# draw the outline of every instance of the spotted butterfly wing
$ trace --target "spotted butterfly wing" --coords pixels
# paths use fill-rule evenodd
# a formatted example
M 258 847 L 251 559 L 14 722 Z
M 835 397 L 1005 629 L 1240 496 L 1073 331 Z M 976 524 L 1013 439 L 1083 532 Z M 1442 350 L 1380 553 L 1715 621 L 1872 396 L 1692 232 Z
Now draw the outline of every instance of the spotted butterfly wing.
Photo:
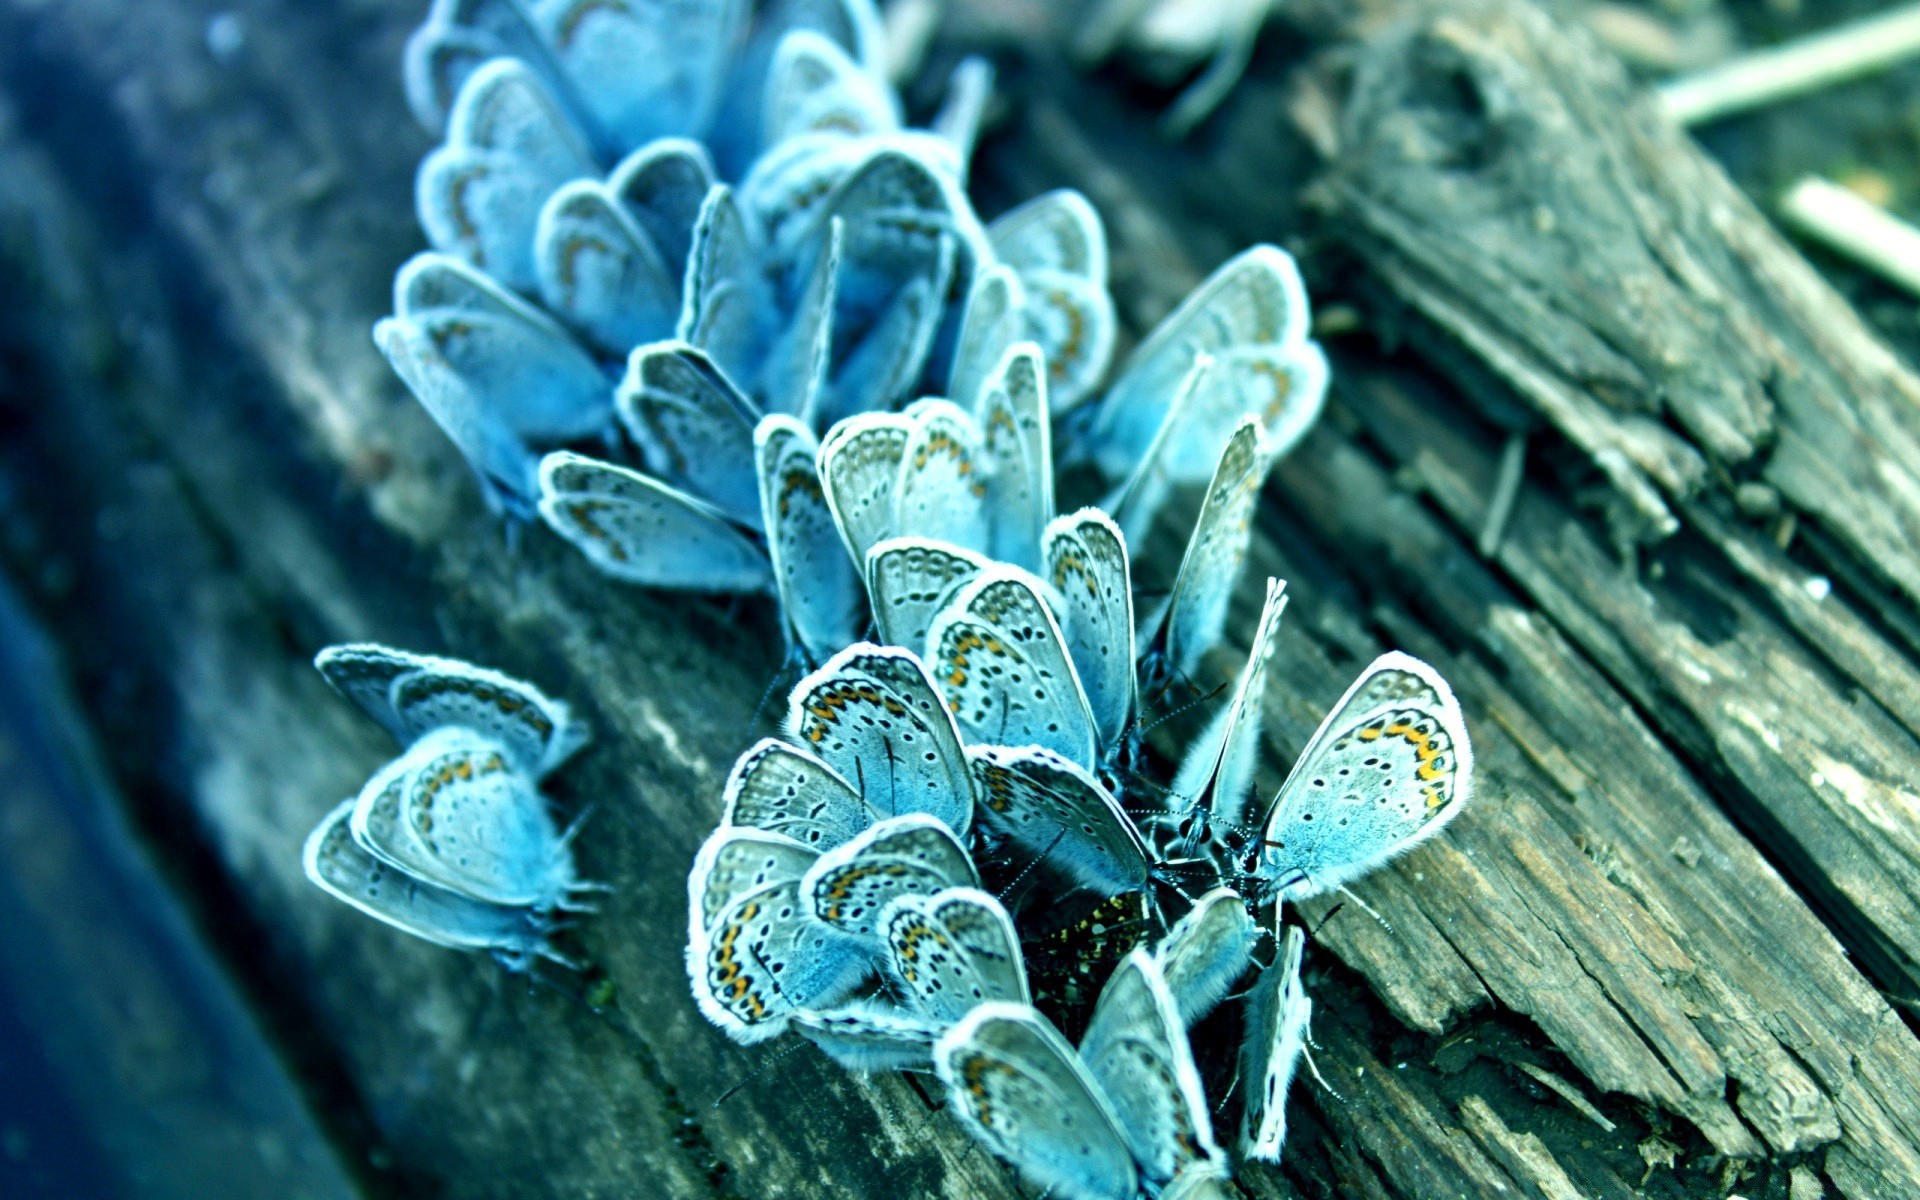
M 512 969 L 524 970 L 536 955 L 557 958 L 549 949 L 545 922 L 528 907 L 494 905 L 415 879 L 366 851 L 353 838 L 350 824 L 355 801 L 350 799 L 335 807 L 310 834 L 303 848 L 302 865 L 310 881 L 336 898 L 385 923 L 437 945 L 459 949 L 491 951 Z
M 418 654 L 373 643 L 352 643 L 325 648 L 315 657 L 315 666 L 330 685 L 361 708 L 405 746 L 435 728 L 453 725 L 481 731 L 501 744 L 518 762 L 520 769 L 539 779 L 585 745 L 589 732 L 564 702 L 550 697 L 535 686 L 497 671 L 454 659 Z
M 1463 718 L 1451 688 L 1430 665 L 1403 653 L 1391 652 L 1375 660 L 1359 677 L 1315 733 L 1266 811 L 1261 844 L 1255 855 L 1256 873 L 1284 899 L 1296 900 L 1337 888 L 1381 865 L 1439 831 L 1465 805 L 1471 789 L 1472 753 Z
M 1112 794 L 1081 766 L 1043 747 L 972 746 L 966 751 L 976 780 L 977 812 L 983 830 L 1016 848 L 1015 862 L 1039 861 L 1062 873 L 1078 885 L 1106 895 L 1146 888 L 1150 875 L 1148 848 Z
M 854 942 L 809 916 L 799 880 L 818 855 L 790 839 L 757 829 L 722 827 L 703 845 L 689 879 L 690 924 L 687 963 L 694 996 L 704 1015 L 735 1041 L 748 1045 L 783 1033 L 796 1013 L 842 1001 L 869 971 L 869 955 Z
M 1057 622 L 1043 597 L 1041 581 L 1016 568 L 999 566 L 964 586 L 935 618 L 928 631 L 928 657 L 935 680 L 961 728 L 973 742 L 1042 746 L 1091 771 L 1098 759 L 1095 722 Z
M 1170 1180 L 1192 1166 L 1218 1164 L 1224 1160 L 1212 1136 L 1210 1116 L 1179 1010 L 1152 952 L 1139 948 L 1123 960 L 1102 992 L 1080 1047 L 1080 1056 L 1112 1106 L 1134 1158 L 1149 1185 Z
M 1042 541 L 1045 577 L 1060 602 L 1061 623 L 1070 654 L 1096 720 L 1101 748 L 1110 754 L 1132 727 L 1137 706 L 1135 656 L 1135 624 L 1128 553 L 1123 533 L 1101 509 L 1087 508 L 1055 519 L 1047 525 Z
M 788 634 L 790 650 L 807 662 L 819 662 L 857 637 L 863 616 L 859 579 L 843 548 L 817 467 L 818 445 L 810 429 L 791 416 L 776 414 L 762 418 L 753 435 L 761 504 L 775 582 Z
M 873 812 L 887 818 L 909 813 L 928 813 L 962 834 L 971 824 L 973 804 L 970 777 L 954 721 L 916 655 L 899 649 L 859 642 L 839 652 L 795 687 L 788 702 L 787 733 L 855 787 Z
M 887 907 L 880 921 L 888 952 L 881 959 L 888 978 L 910 1009 L 946 1027 L 980 1004 L 995 1001 L 1030 1002 L 1018 938 L 1008 913 L 991 894 L 973 888 L 953 887 L 929 895 L 909 894 L 898 896 Z
M 737 761 L 729 777 L 723 796 L 723 824 L 754 827 L 785 836 L 817 852 L 851 840 L 874 822 L 875 815 L 849 783 L 811 754 L 779 739 L 767 738 L 755 744 Z
M 815 919 L 839 932 L 861 938 L 883 937 L 881 921 L 889 903 L 905 895 L 928 895 L 953 887 L 978 887 L 979 880 L 964 846 L 945 823 L 922 812 L 882 820 L 854 839 L 823 854 L 802 880 L 801 890 Z
M 867 553 L 866 583 L 874 617 L 883 643 L 917 650 L 925 645 L 928 628 L 944 602 L 963 584 L 987 570 L 993 564 L 985 557 L 965 548 L 912 535 L 877 542 Z
M 498 743 L 474 731 L 448 725 L 428 733 L 366 785 L 356 803 L 351 829 L 362 846 L 418 879 L 489 903 L 547 911 L 566 906 L 568 890 L 576 885 L 571 856 L 531 779 L 519 771 L 509 753 Z
M 1070 1044 L 1035 1009 L 1023 1004 L 992 1003 L 978 1006 L 942 1037 L 934 1050 L 934 1064 L 957 1116 L 965 1127 L 1036 1186 L 1072 1200 L 1133 1200 L 1141 1185 L 1119 1117 Z
M 482 64 L 463 82 L 449 118 L 447 141 L 423 159 L 415 177 L 416 213 L 432 246 L 460 258 L 520 292 L 533 292 L 539 283 L 534 256 L 535 237 L 542 209 L 549 196 L 564 183 L 600 173 L 590 146 L 546 81 L 521 59 L 499 58 Z
M 766 553 L 716 509 L 641 472 L 568 452 L 555 452 L 541 462 L 539 514 L 550 527 L 576 545 L 603 572 L 633 583 L 695 591 L 750 592 L 764 590 L 772 581 Z
M 632 438 L 667 481 L 709 503 L 733 521 L 751 528 L 760 528 L 763 520 L 761 492 L 753 465 L 758 408 L 705 352 L 677 338 L 635 347 L 629 356 L 627 373 L 615 393 L 616 413 Z

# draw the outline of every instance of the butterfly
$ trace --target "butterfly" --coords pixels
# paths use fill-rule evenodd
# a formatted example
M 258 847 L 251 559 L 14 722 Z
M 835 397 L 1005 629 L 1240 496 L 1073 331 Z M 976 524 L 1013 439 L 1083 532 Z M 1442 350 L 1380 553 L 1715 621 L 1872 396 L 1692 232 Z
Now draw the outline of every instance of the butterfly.
M 1381 655 L 1364 670 L 1319 727 L 1259 819 L 1259 838 L 1247 849 L 1247 872 L 1274 896 L 1297 900 L 1341 887 L 1434 835 L 1464 807 L 1471 792 L 1472 750 L 1460 708 L 1450 687 L 1431 666 L 1402 652 Z
M 547 941 L 555 911 L 591 911 L 578 894 L 601 888 L 577 877 L 570 848 L 578 823 L 562 834 L 553 822 L 537 783 L 584 745 L 588 733 L 564 704 L 529 684 L 469 663 L 365 643 L 328 647 L 314 661 L 328 682 L 396 738 L 404 752 L 369 780 L 357 797 L 338 806 L 314 829 L 305 846 L 302 865 L 316 886 L 383 921 L 440 945 L 492 951 L 512 969 L 524 970 L 535 956 L 568 963 Z
M 493 905 L 525 908 L 542 913 L 581 907 L 572 895 L 583 887 L 575 874 L 570 848 L 571 836 L 557 830 L 535 783 L 504 744 L 473 729 L 452 725 L 432 729 L 413 743 L 403 755 L 371 778 L 356 799 L 350 822 L 351 836 L 365 851 L 412 878 Z
M 375 324 L 374 340 L 401 379 L 461 451 L 494 508 L 521 514 L 533 507 L 537 451 L 603 434 L 612 415 L 612 387 L 597 362 L 552 318 L 457 258 L 427 252 L 410 260 L 395 279 L 394 314 Z
M 918 400 L 901 413 L 868 412 L 838 422 L 821 442 L 820 471 L 836 523 L 853 562 L 865 564 L 876 545 L 901 535 L 1008 562 L 1038 565 L 1039 542 L 1054 503 L 1043 367 L 1031 343 L 1012 347 L 991 373 L 975 411 L 940 398 Z
M 457 949 L 489 951 L 511 970 L 525 971 L 538 956 L 569 966 L 576 965 L 550 947 L 550 923 L 545 916 L 525 906 L 494 904 L 412 877 L 369 852 L 354 839 L 350 822 L 357 801 L 348 798 L 328 813 L 306 839 L 301 858 L 308 879 L 332 896 L 385 923 L 434 944 Z
M 1247 664 L 1239 674 L 1229 700 L 1188 748 L 1170 789 L 1170 811 L 1162 826 L 1178 838 L 1171 856 L 1190 860 L 1210 843 L 1215 825 L 1237 832 L 1246 828 L 1246 804 L 1252 789 L 1264 712 L 1266 668 L 1277 646 L 1280 624 L 1287 602 L 1284 581 L 1269 578 L 1259 622 L 1250 645 Z
M 1089 771 L 1100 762 L 1100 743 L 1093 714 L 1041 581 L 1014 567 L 994 565 L 959 589 L 934 617 L 928 629 L 926 658 L 940 690 L 966 737 L 979 743 L 1040 746 Z
M 1103 990 L 1077 1051 L 1045 1018 L 1028 1006 L 1006 1002 L 979 1005 L 943 1036 L 934 1051 L 935 1068 L 963 1125 L 1036 1185 L 1074 1200 L 1132 1200 L 1144 1188 L 1154 1195 L 1181 1194 L 1229 1179 L 1226 1161 L 1214 1142 L 1200 1081 L 1172 995 L 1151 952 L 1136 950 L 1123 960 Z
M 531 293 L 540 285 L 535 259 L 536 231 L 549 196 L 572 180 L 598 176 L 600 170 L 592 146 L 543 77 L 522 59 L 497 57 L 480 65 L 462 84 L 447 125 L 447 140 L 423 159 L 415 176 L 416 213 L 431 245 L 458 258 L 518 292 Z
M 1260 424 L 1270 456 L 1281 456 L 1306 434 L 1323 406 L 1329 372 L 1324 354 L 1310 338 L 1306 293 L 1293 258 L 1276 247 L 1260 244 L 1229 261 L 1201 284 L 1136 347 L 1099 403 L 1079 418 L 1069 447 L 1073 461 L 1090 461 L 1111 479 L 1130 479 L 1131 508 L 1122 525 L 1139 534 L 1169 487 L 1202 483 L 1213 469 L 1223 445 L 1243 418 L 1251 414 Z
M 1306 1048 L 1312 1005 L 1300 980 L 1305 936 L 1297 926 L 1286 929 L 1277 961 L 1265 970 L 1248 998 L 1246 1025 L 1240 1062 L 1241 1078 L 1248 1081 L 1249 1091 L 1243 1113 L 1239 1142 L 1241 1153 L 1249 1159 L 1278 1162 L 1286 1133 L 1285 1100 L 1294 1072 Z
M 313 661 L 324 680 L 407 747 L 431 732 L 449 725 L 474 730 L 497 742 L 515 761 L 519 769 L 535 779 L 543 778 L 586 744 L 589 732 L 564 702 L 550 697 L 537 687 L 494 670 L 455 659 L 419 654 L 374 643 L 351 643 L 324 648 Z
M 713 166 L 704 146 L 684 139 L 661 139 L 633 152 L 605 179 L 577 178 L 553 191 L 542 205 L 532 239 L 534 272 L 541 301 L 604 357 L 622 358 L 635 346 L 672 336 L 682 313 L 682 292 L 699 208 L 715 184 Z
M 1225 997 L 1230 987 L 1251 967 L 1253 950 L 1261 935 L 1242 896 L 1232 888 L 1223 886 L 1208 891 L 1174 924 L 1153 948 L 1183 1024 L 1189 1027 L 1207 1015 Z
M 780 833 L 751 826 L 721 825 L 701 848 L 689 877 L 689 935 L 687 962 L 693 994 L 703 1013 L 734 1040 L 750 1044 L 779 1034 L 800 1018 L 805 1029 L 813 1016 L 850 1004 L 887 949 L 882 921 L 891 902 L 903 896 L 935 894 L 955 887 L 978 887 L 971 861 L 952 830 L 936 818 L 919 812 L 881 819 L 850 839 L 825 850 Z
M 1142 674 L 1149 687 L 1163 687 L 1174 678 L 1193 679 L 1204 657 L 1219 640 L 1251 539 L 1253 514 L 1271 461 L 1270 449 L 1257 422 L 1247 418 L 1237 424 L 1221 452 L 1169 596 L 1143 621 L 1140 635 Z

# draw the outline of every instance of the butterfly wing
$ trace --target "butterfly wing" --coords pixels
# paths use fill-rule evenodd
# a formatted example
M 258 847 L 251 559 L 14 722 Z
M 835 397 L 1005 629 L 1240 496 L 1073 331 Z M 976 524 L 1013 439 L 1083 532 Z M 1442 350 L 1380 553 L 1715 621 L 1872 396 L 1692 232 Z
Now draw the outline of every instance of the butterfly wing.
M 1214 1008 L 1234 982 L 1252 965 L 1252 951 L 1261 933 L 1247 910 L 1246 902 L 1233 888 L 1221 887 L 1207 892 L 1173 926 L 1155 949 L 1169 993 L 1174 997 L 1181 1023 L 1189 1028 Z
M 1215 716 L 1201 736 L 1191 744 L 1171 787 L 1176 811 L 1184 815 L 1200 811 L 1213 821 L 1236 831 L 1245 825 L 1247 801 L 1253 785 L 1263 719 L 1266 669 L 1277 644 L 1281 619 L 1287 600 L 1284 581 L 1270 578 L 1260 619 L 1250 646 L 1247 665 L 1242 669 L 1228 704 Z
M 1242 420 L 1223 449 L 1180 566 L 1162 624 L 1148 645 L 1149 678 L 1170 674 L 1192 679 L 1206 654 L 1216 645 L 1224 628 L 1234 586 L 1238 582 L 1252 534 L 1252 517 L 1271 461 L 1258 422 Z
M 989 503 L 996 481 L 980 427 L 969 413 L 946 400 L 919 401 L 904 414 L 911 424 L 894 489 L 894 530 L 976 550 L 988 550 L 990 519 Z
M 888 905 L 880 920 L 887 948 L 881 965 L 912 1010 L 948 1026 L 980 1004 L 994 1001 L 1031 1002 L 1018 939 L 1010 916 L 994 896 L 974 888 L 957 887 L 926 895 L 900 895 Z
M 1101 747 L 1110 754 L 1131 727 L 1137 703 L 1134 644 L 1135 628 L 1128 555 L 1124 536 L 1108 516 L 1099 509 L 1089 508 L 1052 520 L 1042 538 L 1046 578 L 1060 602 L 1061 623 L 1071 657 L 1095 717 Z
M 763 590 L 773 581 L 766 553 L 711 506 L 638 471 L 567 452 L 555 452 L 542 461 L 539 476 L 541 516 L 551 528 L 578 546 L 601 571 L 633 583 L 697 591 L 748 592 Z
M 395 315 L 376 324 L 374 340 L 404 383 L 455 444 L 481 480 L 491 503 L 529 507 L 535 488 L 533 447 L 575 441 L 603 430 L 610 412 L 610 390 L 601 369 L 553 320 L 460 261 L 441 254 L 420 254 L 407 263 L 395 279 Z
M 994 558 L 1032 571 L 1041 567 L 1041 544 L 1046 525 L 1055 513 L 1051 427 L 1044 363 L 1032 343 L 1018 343 L 1007 350 L 988 377 L 975 410 L 990 477 L 988 497 L 988 549 Z
M 819 457 L 820 475 L 834 521 L 854 563 L 865 563 L 867 552 L 878 542 L 899 535 L 896 499 L 901 467 L 913 429 L 911 420 L 896 414 L 866 413 L 837 422 L 822 441 Z
M 526 906 L 545 913 L 561 906 L 574 879 L 571 859 L 532 780 L 518 769 L 511 754 L 497 742 L 471 730 L 449 725 L 425 735 L 396 763 L 399 786 L 390 790 L 384 771 L 369 784 L 369 793 L 397 798 L 397 823 L 378 850 L 414 877 L 493 904 Z M 355 837 L 371 850 L 377 846 L 361 819 L 362 807 L 355 807 Z
M 709 152 L 701 142 L 683 138 L 662 138 L 646 144 L 619 162 L 607 178 L 606 188 L 645 233 L 676 285 L 683 283 L 700 210 L 717 178 Z
M 490 669 L 454 659 L 418 654 L 374 643 L 352 643 L 325 648 L 315 657 L 315 666 L 331 686 L 350 699 L 405 746 L 441 725 L 458 725 L 488 733 L 517 757 L 522 769 L 537 778 L 544 776 L 585 744 L 589 732 L 563 702 L 549 697 L 535 686 Z
M 416 214 L 432 246 L 458 257 L 519 291 L 533 292 L 538 285 L 533 246 L 542 208 L 555 189 L 572 180 L 599 174 L 590 146 L 540 75 L 520 59 L 500 58 L 483 63 L 465 79 L 451 112 L 446 142 L 423 159 L 415 179 Z
M 1136 1163 L 1148 1182 L 1169 1181 L 1192 1163 L 1221 1162 L 1222 1154 L 1214 1143 L 1207 1106 L 1179 1010 L 1154 955 L 1142 947 L 1125 957 L 1103 990 L 1080 1046 L 1081 1058 L 1113 1108 Z
M 942 1037 L 934 1050 L 934 1064 L 960 1122 L 979 1140 L 1016 1167 L 1033 1185 L 1074 1200 L 1134 1200 L 1140 1183 L 1118 1117 L 1070 1045 L 1044 1017 L 1025 1004 L 989 1003 L 977 1007 Z
M 928 627 L 945 600 L 961 586 L 993 565 L 987 558 L 965 548 L 909 535 L 878 542 L 867 553 L 866 580 L 872 609 L 883 643 L 917 650 L 925 645 Z
M 966 851 L 947 824 L 925 813 L 913 813 L 880 821 L 858 837 L 823 854 L 802 880 L 801 895 L 807 899 L 814 918 L 841 933 L 865 939 L 884 936 L 880 920 L 889 903 L 904 895 L 929 895 L 953 887 L 977 888 L 980 882 Z
M 303 848 L 302 864 L 310 881 L 338 899 L 387 924 L 435 944 L 452 948 L 496 951 L 508 965 L 522 969 L 533 956 L 546 953 L 546 933 L 541 919 L 528 908 L 489 904 L 406 875 L 362 848 L 351 835 L 351 816 L 356 802 L 348 799 L 331 811 L 310 834 Z
M 668 336 L 674 329 L 681 307 L 682 274 L 672 271 L 648 235 L 609 188 L 597 180 L 581 179 L 564 185 L 550 196 L 541 210 L 534 236 L 534 268 L 542 301 L 604 356 L 618 358 L 639 344 Z
M 1025 290 L 1016 271 L 1002 264 L 990 264 L 976 273 L 964 308 L 949 373 L 947 395 L 957 403 L 979 414 L 988 380 L 1008 350 L 1025 336 Z
M 533 0 L 533 11 L 546 40 L 603 145 L 618 154 L 662 136 L 697 133 L 708 128 L 718 104 L 727 61 L 750 7 L 746 0 L 651 0 L 647 3 L 610 3 L 606 0 Z
M 1333 889 L 1379 866 L 1437 832 L 1465 806 L 1471 787 L 1472 751 L 1459 705 L 1448 685 L 1430 665 L 1396 651 L 1376 659 L 1352 685 L 1309 742 L 1268 809 L 1257 870 L 1285 899 L 1299 899 Z
M 986 830 L 1060 870 L 1079 885 L 1104 895 L 1144 889 L 1150 878 L 1148 850 L 1134 826 L 1111 793 L 1082 767 L 1042 747 L 972 746 L 967 752 L 975 777 L 979 820 Z
M 973 817 L 971 780 L 954 721 L 918 659 L 907 651 L 858 642 L 837 654 L 796 686 L 790 697 L 786 729 L 795 742 L 807 748 L 856 789 L 873 812 L 886 817 L 927 812 L 957 832 L 965 833 Z
M 817 444 L 810 430 L 794 418 L 778 414 L 764 418 L 753 435 L 761 500 L 776 585 L 791 644 L 808 662 L 819 662 L 857 637 L 862 615 L 859 578 L 845 553 L 817 469 Z
M 1110 478 L 1126 478 L 1160 431 L 1170 411 L 1170 404 L 1199 354 L 1219 358 L 1239 348 L 1299 344 L 1306 338 L 1308 312 L 1304 286 L 1292 257 L 1276 247 L 1264 245 L 1252 247 L 1218 269 L 1138 345 L 1104 399 L 1093 423 L 1090 455 Z M 1236 402 L 1229 374 L 1207 382 L 1163 453 L 1166 468 L 1177 483 L 1196 483 L 1204 479 L 1218 449 L 1245 409 Z
M 763 146 L 771 147 L 793 136 L 815 133 L 835 133 L 850 137 L 863 137 L 892 132 L 902 125 L 898 99 L 884 79 L 863 69 L 835 40 L 812 29 L 796 29 L 784 35 L 775 50 L 767 79 L 765 108 L 761 120 Z
M 755 827 L 780 834 L 816 851 L 849 841 L 872 823 L 874 815 L 851 785 L 817 758 L 783 741 L 769 737 L 755 744 L 737 761 L 724 790 L 723 824 Z
M 627 372 L 615 395 L 616 412 L 630 435 L 668 480 L 701 498 L 741 525 L 758 528 L 763 520 L 760 487 L 753 465 L 759 411 L 706 352 L 684 342 L 673 340 L 636 347 L 629 358 Z
M 818 857 L 795 841 L 766 831 L 722 826 L 701 849 L 689 878 L 690 930 L 687 963 L 693 994 L 704 1015 L 736 1042 L 749 1045 L 783 1033 L 795 1013 L 841 1001 L 869 970 L 869 958 L 861 946 L 807 915 L 800 887 L 801 875 Z
M 997 565 L 963 588 L 934 619 L 928 631 L 928 657 L 934 677 L 961 729 L 975 742 L 1043 746 L 1091 771 L 1097 760 L 1097 738 L 1093 715 L 1056 621 L 1043 598 L 1041 581 L 1016 568 Z

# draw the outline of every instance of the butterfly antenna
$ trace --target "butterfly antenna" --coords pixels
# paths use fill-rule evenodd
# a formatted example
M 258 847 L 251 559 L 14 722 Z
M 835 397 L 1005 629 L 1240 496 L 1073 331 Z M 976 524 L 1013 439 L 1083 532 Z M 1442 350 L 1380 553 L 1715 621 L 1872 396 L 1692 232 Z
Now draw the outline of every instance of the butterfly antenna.
M 1315 1079 L 1322 1088 L 1342 1103 L 1346 1103 L 1343 1094 L 1329 1083 L 1320 1072 L 1312 1052 L 1312 1045 L 1310 1037 L 1302 1044 L 1302 1055 Z
M 1394 933 L 1394 927 L 1387 920 L 1347 887 L 1341 886 L 1338 890 L 1344 895 L 1372 917 L 1390 934 Z
M 1226 690 L 1227 684 L 1223 682 L 1203 695 L 1198 695 L 1176 708 L 1170 710 L 1155 719 L 1142 730 L 1143 737 L 1166 721 L 1179 716 L 1197 706 L 1210 702 Z M 1199 691 L 1195 686 L 1194 691 Z
M 1241 1080 L 1241 1069 L 1236 1061 L 1230 1077 L 1218 1103 L 1213 1108 L 1213 1114 L 1216 1118 L 1223 1112 L 1234 1093 L 1239 1087 Z
M 710 1110 L 719 1108 L 722 1104 L 740 1091 L 748 1084 L 810 1043 L 802 1039 L 794 1042 L 763 1062 L 748 1074 L 723 1091 L 709 1106 Z
M 1029 862 L 1001 891 L 997 899 L 1002 899 L 1009 894 L 1041 863 L 1047 858 L 1064 838 L 1067 832 L 1065 826 L 1061 826 L 1054 837 L 1040 854 Z
M 1343 900 L 1332 907 L 1308 932 L 1307 936 L 1309 941 L 1317 941 L 1321 930 L 1347 903 Z
M 804 665 L 797 642 L 789 651 L 787 658 L 770 678 L 753 714 L 753 724 L 758 726 L 762 721 L 768 705 L 772 699 L 776 690 L 791 669 Z

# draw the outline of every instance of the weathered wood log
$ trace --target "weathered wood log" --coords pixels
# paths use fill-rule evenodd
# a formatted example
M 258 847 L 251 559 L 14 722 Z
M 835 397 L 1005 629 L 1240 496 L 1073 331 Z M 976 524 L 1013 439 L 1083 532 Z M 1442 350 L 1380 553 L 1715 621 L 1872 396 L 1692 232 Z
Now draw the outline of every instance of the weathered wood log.
M 1616 75 L 1522 8 L 1503 4 L 1364 31 L 1353 89 L 1319 93 L 1339 141 L 1309 267 L 1359 260 L 1377 299 L 1409 307 L 1433 335 L 1416 363 L 1343 342 L 1335 412 L 1277 474 L 1250 572 L 1284 574 L 1295 597 L 1268 724 L 1273 782 L 1361 660 L 1394 643 L 1433 659 L 1461 688 L 1483 767 L 1478 799 L 1442 840 L 1357 888 L 1393 931 L 1350 909 L 1323 925 L 1309 962 L 1321 1069 L 1345 1099 L 1300 1084 L 1284 1169 L 1241 1173 L 1251 1195 L 1680 1195 L 1743 1179 L 1741 1194 L 1887 1196 L 1920 1190 L 1920 1045 L 1874 984 L 1913 996 L 1916 805 L 1904 772 L 1919 728 L 1911 640 L 1873 609 L 1873 588 L 1912 595 L 1920 564 L 1895 515 L 1841 511 L 1905 495 L 1901 441 L 1839 444 L 1808 414 L 1873 417 L 1911 384 L 1685 141 L 1619 119 L 1633 99 Z M 681 969 L 685 871 L 764 694 L 779 636 L 764 610 L 617 588 L 536 529 L 511 550 L 484 516 L 452 451 L 389 376 L 365 337 L 394 267 L 415 244 L 407 178 L 426 141 L 404 114 L 394 74 L 412 0 L 369 0 L 340 12 L 266 0 L 235 13 L 244 39 L 214 56 L 204 33 L 223 5 L 10 0 L 0 7 L 0 85 L 25 116 L 0 131 L 18 205 L 0 205 L 6 271 L 42 300 L 0 317 L 18 388 L 40 392 L 0 460 L 19 506 L 1 551 L 63 641 L 143 827 L 171 822 L 209 849 L 261 942 L 233 963 L 291 1055 L 348 1156 L 378 1163 L 374 1190 L 451 1195 L 1016 1195 L 1016 1183 L 903 1078 L 856 1082 L 813 1054 L 733 1049 L 693 1011 Z M 554 785 L 563 806 L 599 805 L 580 847 L 583 870 L 619 889 L 573 936 L 617 998 L 595 1013 L 578 979 L 532 988 L 488 963 L 413 943 L 326 900 L 299 876 L 305 829 L 391 752 L 305 665 L 321 643 L 367 637 L 464 655 L 534 679 L 585 709 L 597 741 Z M 1254 81 L 1210 149 L 1168 150 L 1139 133 L 1146 121 L 1031 48 L 1007 60 L 1016 120 L 984 151 L 978 175 L 1003 203 L 1050 185 L 1086 187 L 1110 218 L 1123 309 L 1139 329 L 1241 238 L 1282 236 L 1305 177 L 1262 178 L 1265 163 L 1308 163 L 1304 142 L 1280 143 L 1276 86 Z M 1500 437 L 1475 415 L 1488 396 L 1550 417 L 1535 460 L 1592 460 L 1668 536 L 1624 570 L 1608 523 L 1581 504 L 1584 472 L 1533 471 L 1494 559 L 1474 555 Z M 1807 568 L 1729 504 L 1729 484 L 1762 479 L 1822 532 L 1834 589 L 1815 601 Z M 1559 224 L 1652 230 L 1632 271 L 1520 237 L 1543 206 Z M 1396 209 L 1391 133 L 1412 149 L 1469 138 L 1474 169 Z M 1552 154 L 1590 154 L 1615 170 L 1572 196 Z M 1506 249 L 1464 264 L 1439 245 L 1452 220 Z M 1666 331 L 1613 299 L 1632 283 L 1656 286 Z M 1519 100 L 1450 109 L 1493 81 Z M 1686 188 L 1713 188 L 1711 222 L 1681 206 Z M 301 1065 L 326 1052 L 350 1094 Z M 1728 296 L 1724 325 L 1689 287 Z M 1244 630 L 1259 590 L 1249 582 L 1235 609 Z M 1660 152 L 1621 150 L 1619 123 Z M 1168 568 L 1171 520 L 1148 556 Z M 1850 409 L 1846 383 L 1883 389 Z

